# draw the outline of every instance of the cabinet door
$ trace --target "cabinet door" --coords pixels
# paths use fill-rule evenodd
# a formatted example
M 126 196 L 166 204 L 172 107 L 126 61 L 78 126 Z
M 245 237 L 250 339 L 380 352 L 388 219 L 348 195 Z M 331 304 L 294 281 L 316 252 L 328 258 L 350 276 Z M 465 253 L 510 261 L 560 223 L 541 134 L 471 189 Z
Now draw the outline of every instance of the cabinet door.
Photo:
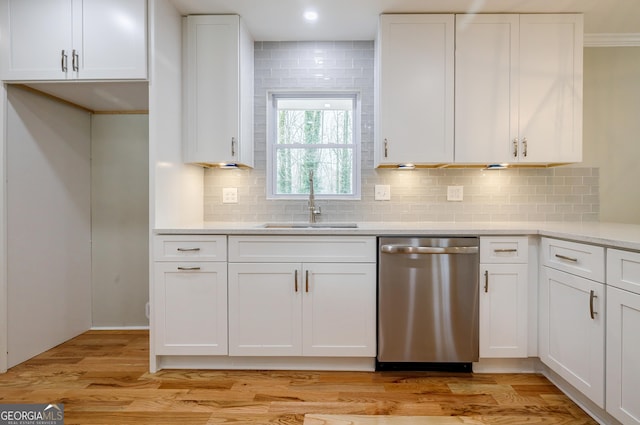
M 496 358 L 503 357 L 510 358 L 527 357 L 527 319 L 528 315 L 527 300 L 527 264 L 482 264 L 480 278 L 480 316 L 479 320 L 480 357 L 489 358 Z
M 217 163 L 240 163 L 253 167 L 253 41 L 237 15 L 190 16 L 186 18 L 186 66 L 185 133 L 184 161 L 190 163 L 208 164 Z
M 0 44 L 2 48 L 2 80 L 62 80 L 72 77 L 71 65 L 72 27 L 72 0 L 3 0 L 2 5 L 0 27 Z M 64 71 L 65 54 L 68 72 Z
M 536 14 L 520 16 L 520 58 L 519 157 L 520 162 L 536 163 L 553 162 L 579 162 L 582 158 L 582 100 L 583 64 L 583 24 L 582 15 L 569 14 L 555 15 Z
M 607 291 L 607 389 L 606 410 L 625 425 L 640 424 L 640 338 L 640 295 L 609 286 Z
M 167 262 L 155 264 L 154 300 L 152 305 L 156 355 L 227 355 L 227 271 L 225 262 L 189 263 Z
M 74 0 L 74 35 L 73 48 L 77 53 L 76 61 L 79 68 L 76 78 L 85 79 L 147 79 L 147 51 L 146 0 Z
M 229 263 L 229 354 L 239 356 L 301 356 L 301 324 L 302 312 L 301 308 L 302 284 L 300 264 L 284 263 Z
M 375 357 L 376 353 L 376 264 L 342 264 L 304 264 L 303 327 L 303 356 L 344 356 Z
M 540 355 L 543 362 L 600 407 L 604 407 L 604 378 L 605 298 L 604 285 L 587 279 L 546 267 L 541 267 L 540 316 Z
M 455 128 L 455 162 L 488 164 L 507 163 L 517 160 L 517 148 L 512 144 L 518 136 L 518 110 L 517 67 L 518 63 L 519 15 L 456 15 Z
M 378 100 L 379 128 L 376 137 L 376 165 L 407 163 L 424 164 L 448 163 L 453 161 L 454 41 L 454 15 L 381 15 L 380 22 L 378 65 Z

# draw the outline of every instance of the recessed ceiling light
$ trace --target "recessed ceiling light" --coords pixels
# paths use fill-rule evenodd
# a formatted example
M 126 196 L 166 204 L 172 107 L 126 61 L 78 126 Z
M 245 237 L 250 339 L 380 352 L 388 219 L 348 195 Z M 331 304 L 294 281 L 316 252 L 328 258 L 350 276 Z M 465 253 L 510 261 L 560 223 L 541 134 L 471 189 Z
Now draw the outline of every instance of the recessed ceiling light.
M 303 16 L 305 19 L 306 20 L 312 22 L 317 20 L 318 18 L 318 14 L 317 12 L 312 10 L 309 10 L 304 12 Z

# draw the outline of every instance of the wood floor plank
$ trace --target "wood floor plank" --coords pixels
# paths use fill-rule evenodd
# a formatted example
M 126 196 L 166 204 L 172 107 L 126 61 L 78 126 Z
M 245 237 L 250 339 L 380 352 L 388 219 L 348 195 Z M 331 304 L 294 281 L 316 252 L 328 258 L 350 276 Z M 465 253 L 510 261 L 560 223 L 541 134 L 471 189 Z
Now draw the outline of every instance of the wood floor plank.
M 64 403 L 66 425 L 145 424 L 166 425 L 258 424 L 301 425 L 305 420 L 336 415 L 375 417 L 381 420 L 391 420 L 395 417 L 436 417 L 439 422 L 449 420 L 455 423 L 512 425 L 523 424 L 553 425 L 560 424 L 592 425 L 596 423 L 543 376 L 535 374 L 470 374 L 435 372 L 328 372 L 304 371 L 163 370 L 154 374 L 149 373 L 148 331 L 90 331 L 11 369 L 0 377 L 0 403 Z M 316 422 L 327 424 L 345 424 L 351 422 Z
M 318 415 L 314 414 L 305 416 L 304 425 L 458 425 L 464 423 L 463 419 L 454 417 L 412 416 L 399 416 L 390 418 L 388 417 L 357 415 Z

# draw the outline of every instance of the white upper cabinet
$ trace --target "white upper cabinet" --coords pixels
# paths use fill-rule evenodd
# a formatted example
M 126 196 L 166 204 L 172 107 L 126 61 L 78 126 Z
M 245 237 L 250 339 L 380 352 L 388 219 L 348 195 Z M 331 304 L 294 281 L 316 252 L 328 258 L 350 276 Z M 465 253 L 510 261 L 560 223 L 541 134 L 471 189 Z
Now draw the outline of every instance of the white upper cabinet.
M 73 80 L 124 79 L 147 79 L 147 49 L 146 0 L 2 0 L 0 12 L 0 47 L 2 51 L 2 79 L 9 81 Z
M 210 166 L 223 163 L 253 167 L 253 88 L 254 84 L 253 61 L 253 40 L 238 15 L 197 15 L 186 17 L 186 57 L 184 119 L 185 119 L 184 162 Z
M 566 162 L 578 162 L 582 160 L 583 39 L 583 16 L 576 14 L 546 15 L 520 15 L 520 73 L 519 160 L 527 163 Z
M 376 87 L 377 93 L 377 129 L 375 139 L 375 167 L 412 163 L 418 165 L 434 165 L 453 162 L 454 124 L 454 15 L 445 14 L 429 15 L 398 15 L 381 15 L 377 45 Z
M 517 79 L 519 24 L 519 15 L 456 15 L 456 77 L 455 128 L 456 138 L 455 161 L 461 163 L 475 163 L 486 164 L 512 162 L 514 149 L 511 142 L 518 137 L 518 100 Z
M 582 160 L 582 111 L 583 17 L 577 14 L 535 14 L 531 15 L 456 15 L 456 53 L 455 162 L 473 164 L 512 163 L 541 164 L 578 162 Z

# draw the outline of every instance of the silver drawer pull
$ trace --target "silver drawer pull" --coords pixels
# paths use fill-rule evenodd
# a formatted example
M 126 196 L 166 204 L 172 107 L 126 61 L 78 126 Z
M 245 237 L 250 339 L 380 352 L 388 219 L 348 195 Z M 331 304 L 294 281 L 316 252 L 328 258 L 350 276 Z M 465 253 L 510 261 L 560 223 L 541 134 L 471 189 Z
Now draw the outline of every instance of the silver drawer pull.
M 177 248 L 177 251 L 182 252 L 195 252 L 200 251 L 200 248 Z
M 429 247 L 421 246 L 399 245 L 382 245 L 380 249 L 381 253 L 394 254 L 474 254 L 478 252 L 478 247 L 473 246 L 455 247 Z
M 578 262 L 578 259 L 576 258 L 566 256 L 559 254 L 555 254 L 555 257 L 560 259 L 572 262 Z
M 68 60 L 68 56 L 65 52 L 65 50 L 62 50 L 61 53 L 61 71 L 63 72 L 67 72 L 68 68 L 67 64 Z
M 72 70 L 75 72 L 79 71 L 79 58 L 78 54 L 74 48 L 72 51 Z
M 196 266 L 194 267 L 184 267 L 180 266 L 176 268 L 181 271 L 196 271 L 201 270 L 201 268 Z
M 597 315 L 597 312 L 594 311 L 594 299 L 597 298 L 597 295 L 595 295 L 595 291 L 591 289 L 590 294 L 590 317 L 591 319 L 595 319 L 595 315 Z
M 513 248 L 509 249 L 494 249 L 494 253 L 510 253 L 517 252 L 517 249 Z

